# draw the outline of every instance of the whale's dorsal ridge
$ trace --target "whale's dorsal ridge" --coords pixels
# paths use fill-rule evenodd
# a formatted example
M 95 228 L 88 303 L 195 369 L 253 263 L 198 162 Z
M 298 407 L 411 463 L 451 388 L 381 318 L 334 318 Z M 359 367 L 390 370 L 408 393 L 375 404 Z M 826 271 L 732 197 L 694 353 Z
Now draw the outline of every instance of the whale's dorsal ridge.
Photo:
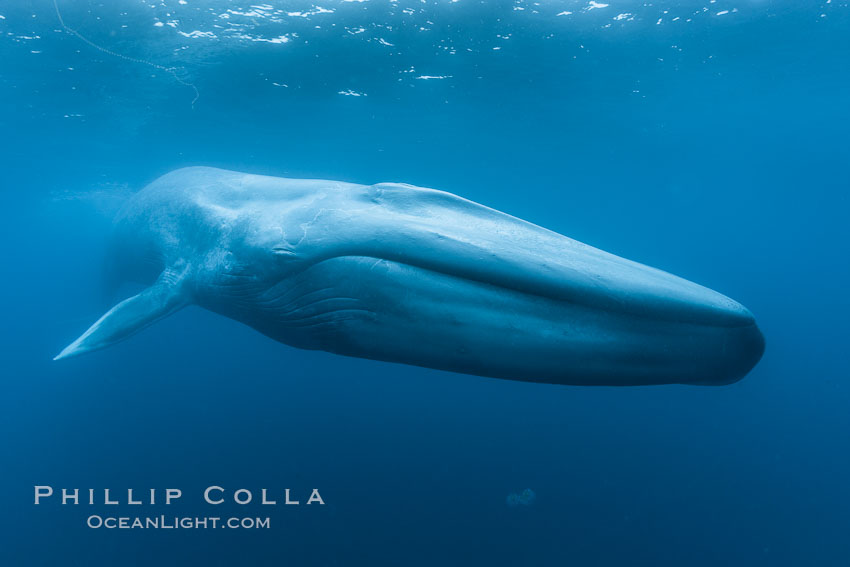
M 184 284 L 188 270 L 185 266 L 179 269 L 171 268 L 164 270 L 155 283 L 138 294 L 122 301 L 113 307 L 99 319 L 84 333 L 59 353 L 53 360 L 63 359 L 104 348 L 127 338 L 148 326 L 182 308 L 190 301 Z

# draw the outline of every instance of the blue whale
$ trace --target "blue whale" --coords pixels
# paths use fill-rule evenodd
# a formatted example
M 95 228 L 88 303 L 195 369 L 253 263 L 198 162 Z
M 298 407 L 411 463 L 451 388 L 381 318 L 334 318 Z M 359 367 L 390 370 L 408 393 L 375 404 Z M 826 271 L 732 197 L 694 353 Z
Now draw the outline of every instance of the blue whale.
M 667 273 L 596 249 L 551 231 L 449 193 L 402 184 L 384 183 L 369 186 L 335 181 L 276 178 L 203 167 L 191 167 L 168 172 L 134 195 L 115 219 L 113 265 L 124 279 L 142 282 L 147 288 L 112 308 L 55 358 L 61 359 L 109 346 L 192 303 L 243 323 L 280 342 L 300 348 L 497 378 L 572 385 L 728 384 L 745 376 L 762 357 L 765 342 L 750 312 L 740 304 L 716 292 Z

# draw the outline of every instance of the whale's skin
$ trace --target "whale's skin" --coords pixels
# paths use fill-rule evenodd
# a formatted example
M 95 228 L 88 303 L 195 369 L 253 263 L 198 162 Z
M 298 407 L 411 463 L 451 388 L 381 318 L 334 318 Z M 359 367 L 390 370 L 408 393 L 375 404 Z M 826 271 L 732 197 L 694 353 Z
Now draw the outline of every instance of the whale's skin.
M 191 303 L 246 324 L 280 342 L 300 348 L 497 378 L 573 385 L 726 384 L 740 379 L 759 361 L 765 343 L 751 313 L 740 304 L 716 292 L 654 268 L 624 259 L 447 192 L 393 183 L 362 185 L 335 181 L 276 178 L 203 167 L 190 167 L 167 173 L 134 195 L 115 220 L 113 264 L 123 277 L 151 285 L 145 291 L 117 305 L 56 357 L 63 358 L 108 346 Z

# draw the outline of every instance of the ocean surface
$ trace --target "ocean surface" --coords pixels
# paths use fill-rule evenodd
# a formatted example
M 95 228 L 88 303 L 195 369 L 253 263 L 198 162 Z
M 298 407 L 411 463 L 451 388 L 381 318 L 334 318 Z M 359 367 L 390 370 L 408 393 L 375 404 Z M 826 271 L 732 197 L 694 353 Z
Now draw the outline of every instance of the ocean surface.
M 850 317 L 850 8 L 845 0 L 798 2 L 744 0 L 666 1 L 341 1 L 259 3 L 191 0 L 0 0 L 0 96 L 2 372 L 0 403 L 0 566 L 432 566 L 840 566 L 850 564 L 850 375 L 847 322 Z M 104 259 L 112 216 L 130 194 L 173 168 L 204 165 L 262 174 L 370 183 L 394 181 L 448 190 L 616 254 L 675 273 L 739 300 L 754 313 L 768 343 L 763 360 L 744 380 L 728 386 L 572 387 L 511 382 L 296 350 L 201 308 L 187 308 L 111 349 L 56 363 L 51 358 L 130 291 L 105 286 Z M 269 517 L 266 529 L 106 529 L 86 526 L 89 516 Z M 127 505 L 126 489 L 157 490 L 157 504 Z M 201 497 L 208 486 L 224 487 L 227 503 L 211 507 Z M 60 488 L 81 488 L 81 503 L 61 505 Z M 57 494 L 35 506 L 36 485 L 51 485 Z M 179 503 L 162 504 L 167 487 L 184 491 Z M 252 490 L 252 504 L 232 503 L 237 489 Z M 313 488 L 319 489 L 325 505 L 304 505 Z M 263 487 L 278 506 L 258 504 Z M 103 504 L 106 487 L 123 503 Z M 85 503 L 88 487 L 98 489 L 95 505 Z M 283 505 L 286 487 L 301 506 Z

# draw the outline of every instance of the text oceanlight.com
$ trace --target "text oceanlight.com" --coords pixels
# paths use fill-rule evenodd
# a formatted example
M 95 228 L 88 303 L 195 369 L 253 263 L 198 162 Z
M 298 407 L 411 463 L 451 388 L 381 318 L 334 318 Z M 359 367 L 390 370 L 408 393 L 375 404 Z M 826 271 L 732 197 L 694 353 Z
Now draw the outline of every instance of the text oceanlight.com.
M 90 515 L 87 520 L 87 527 L 96 529 L 100 528 L 113 529 L 210 529 L 219 528 L 242 529 L 270 529 L 270 517 L 232 517 L 228 518 L 212 517 L 169 517 L 164 515 L 151 517 L 103 517 L 99 515 Z

